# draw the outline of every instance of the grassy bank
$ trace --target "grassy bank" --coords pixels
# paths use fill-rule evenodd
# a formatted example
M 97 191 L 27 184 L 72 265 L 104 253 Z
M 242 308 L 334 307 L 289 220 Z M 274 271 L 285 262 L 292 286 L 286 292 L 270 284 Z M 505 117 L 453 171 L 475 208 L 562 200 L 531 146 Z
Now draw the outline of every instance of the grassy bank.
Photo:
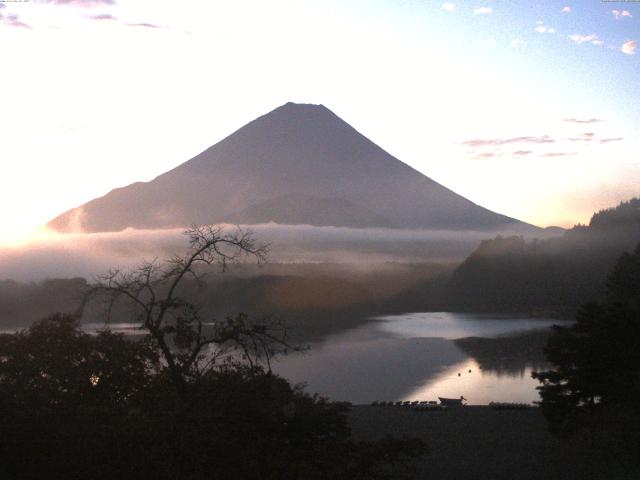
M 366 440 L 381 438 L 387 435 L 419 437 L 427 442 L 432 453 L 418 464 L 417 478 L 487 480 L 542 480 L 579 480 L 612 478 L 601 467 L 597 467 L 585 441 L 565 441 L 555 438 L 548 432 L 546 422 L 539 409 L 517 410 L 494 410 L 488 407 L 472 406 L 445 411 L 423 412 L 401 407 L 354 406 L 350 416 L 350 423 L 356 438 Z

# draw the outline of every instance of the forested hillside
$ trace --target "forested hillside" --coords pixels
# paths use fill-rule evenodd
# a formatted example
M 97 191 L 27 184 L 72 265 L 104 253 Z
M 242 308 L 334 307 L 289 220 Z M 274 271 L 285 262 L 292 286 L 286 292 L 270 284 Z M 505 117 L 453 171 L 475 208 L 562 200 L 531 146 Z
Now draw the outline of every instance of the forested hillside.
M 528 242 L 521 237 L 498 237 L 483 242 L 453 273 L 449 279 L 439 285 L 431 284 L 427 289 L 424 307 L 441 307 L 469 311 L 520 312 L 560 316 L 571 316 L 580 304 L 598 298 L 602 291 L 608 273 L 622 253 L 632 250 L 640 241 L 640 198 L 635 198 L 616 207 L 596 212 L 587 226 L 577 225 L 560 237 Z

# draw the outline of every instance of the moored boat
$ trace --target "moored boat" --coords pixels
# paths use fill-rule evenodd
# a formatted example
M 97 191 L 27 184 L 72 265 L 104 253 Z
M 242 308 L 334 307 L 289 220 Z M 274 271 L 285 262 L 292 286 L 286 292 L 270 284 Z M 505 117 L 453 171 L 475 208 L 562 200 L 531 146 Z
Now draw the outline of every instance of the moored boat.
M 449 407 L 464 406 L 467 399 L 462 396 L 459 397 L 461 398 L 454 398 L 456 399 L 439 397 L 438 398 L 440 402 L 440 405 Z

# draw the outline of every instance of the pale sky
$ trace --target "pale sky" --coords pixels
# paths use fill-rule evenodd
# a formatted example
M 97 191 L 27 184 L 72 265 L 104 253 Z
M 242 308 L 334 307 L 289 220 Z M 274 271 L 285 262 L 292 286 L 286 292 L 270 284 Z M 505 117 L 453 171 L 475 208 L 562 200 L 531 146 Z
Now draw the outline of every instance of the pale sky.
M 194 156 L 248 122 L 286 102 L 321 103 L 397 158 L 480 205 L 534 224 L 568 226 L 588 220 L 592 212 L 640 194 L 640 50 L 640 4 L 594 0 L 529 2 L 496 0 L 453 2 L 405 0 L 268 1 L 162 0 L 35 0 L 0 3 L 1 86 L 0 123 L 0 158 L 2 169 L 0 244 L 14 242 L 62 212 L 134 181 L 147 181 Z

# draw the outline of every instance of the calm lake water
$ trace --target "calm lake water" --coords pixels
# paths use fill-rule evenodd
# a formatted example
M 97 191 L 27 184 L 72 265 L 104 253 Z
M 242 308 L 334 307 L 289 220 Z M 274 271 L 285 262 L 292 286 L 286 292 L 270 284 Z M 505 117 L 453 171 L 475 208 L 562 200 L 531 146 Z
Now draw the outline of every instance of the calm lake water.
M 308 353 L 283 357 L 275 363 L 274 370 L 294 383 L 305 382 L 309 392 L 316 392 L 333 400 L 342 400 L 360 404 L 386 400 L 435 400 L 439 397 L 459 398 L 462 394 L 470 404 L 486 404 L 493 401 L 530 403 L 539 399 L 535 387 L 539 384 L 530 377 L 536 366 L 520 362 L 512 368 L 504 368 L 499 371 L 483 368 L 476 360 L 459 348 L 453 340 L 466 337 L 494 337 L 542 329 L 561 322 L 550 319 L 485 316 L 455 313 L 413 313 L 403 315 L 380 317 L 364 325 L 330 336 L 319 342 L 311 344 Z
M 503 358 L 500 351 L 485 356 L 482 363 L 456 344 L 455 339 L 471 337 L 491 338 L 502 337 L 545 329 L 552 325 L 570 323 L 542 318 L 494 316 L 441 312 L 427 312 L 379 317 L 357 327 L 326 337 L 321 341 L 312 343 L 308 351 L 301 354 L 293 354 L 276 359 L 272 366 L 275 371 L 294 383 L 305 383 L 307 390 L 335 400 L 347 401 L 357 404 L 367 404 L 376 401 L 419 400 L 435 400 L 439 397 L 456 398 L 464 395 L 469 404 L 482 405 L 492 401 L 530 403 L 539 399 L 536 387 L 539 383 L 531 378 L 532 371 L 546 367 L 521 358 L 516 361 Z M 142 332 L 131 323 L 110 324 L 112 330 L 134 335 Z M 104 328 L 105 324 L 84 324 L 86 331 L 95 331 Z

